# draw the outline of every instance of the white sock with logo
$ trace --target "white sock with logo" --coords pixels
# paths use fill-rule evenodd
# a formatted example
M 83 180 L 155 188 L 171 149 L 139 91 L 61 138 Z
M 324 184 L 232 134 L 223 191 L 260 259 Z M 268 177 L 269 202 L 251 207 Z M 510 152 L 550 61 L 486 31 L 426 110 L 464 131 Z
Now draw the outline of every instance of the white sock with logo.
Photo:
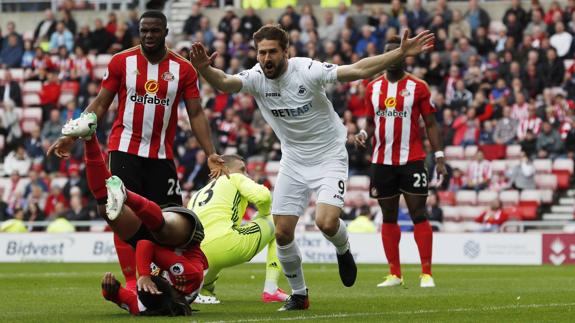
M 325 238 L 331 242 L 336 248 L 336 251 L 339 256 L 345 253 L 349 250 L 350 246 L 348 238 L 348 235 L 345 222 L 339 218 L 339 226 L 338 230 L 335 235 L 331 236 L 331 237 L 322 232 Z
M 295 240 L 284 246 L 277 245 L 277 255 L 283 269 L 283 271 L 294 294 L 302 295 L 306 295 L 306 286 L 305 284 L 302 266 L 302 256 Z

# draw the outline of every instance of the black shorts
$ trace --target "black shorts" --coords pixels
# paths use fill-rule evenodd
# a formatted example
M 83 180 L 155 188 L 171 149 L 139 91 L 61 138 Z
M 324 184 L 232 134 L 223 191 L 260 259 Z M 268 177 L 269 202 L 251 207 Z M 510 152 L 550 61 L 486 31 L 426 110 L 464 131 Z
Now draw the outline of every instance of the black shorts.
M 405 165 L 395 165 L 371 164 L 371 171 L 370 196 L 378 199 L 394 197 L 402 193 L 417 195 L 428 195 L 428 174 L 423 160 L 406 163 Z
M 109 154 L 109 168 L 111 173 L 119 177 L 123 182 L 127 189 L 140 195 L 152 201 L 161 206 L 176 205 L 182 205 L 182 200 L 181 191 L 174 162 L 169 159 L 156 159 L 146 158 L 118 151 L 111 151 Z

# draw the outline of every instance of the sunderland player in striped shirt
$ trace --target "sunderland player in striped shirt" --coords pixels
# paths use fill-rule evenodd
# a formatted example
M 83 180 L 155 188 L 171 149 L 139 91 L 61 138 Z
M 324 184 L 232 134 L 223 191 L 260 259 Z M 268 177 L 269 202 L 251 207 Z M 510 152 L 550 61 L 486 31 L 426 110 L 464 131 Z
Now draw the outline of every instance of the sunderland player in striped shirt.
M 281 142 L 282 156 L 280 171 L 274 189 L 271 212 L 274 216 L 277 253 L 285 275 L 292 289 L 292 295 L 280 310 L 303 310 L 309 307 L 308 293 L 303 274 L 301 253 L 294 239 L 295 228 L 299 219 L 308 205 L 309 194 L 313 191 L 317 192 L 316 224 L 325 236 L 336 248 L 340 278 L 347 288 L 355 283 L 357 269 L 349 247 L 347 231 L 344 222 L 339 219 L 344 203 L 345 184 L 348 172 L 348 156 L 345 148 L 346 130 L 325 93 L 325 85 L 337 81 L 346 82 L 375 76 L 391 64 L 399 61 L 406 55 L 415 55 L 432 48 L 433 36 L 428 30 L 408 40 L 407 31 L 399 48 L 385 54 L 366 58 L 350 65 L 341 66 L 315 61 L 309 58 L 296 57 L 288 58 L 289 41 L 287 33 L 277 26 L 263 26 L 254 35 L 258 63 L 251 69 L 232 76 L 210 66 L 211 59 L 215 58 L 215 54 L 209 57 L 200 42 L 193 44 L 190 53 L 192 64 L 205 79 L 218 90 L 229 93 L 244 92 L 253 95 L 264 118 L 271 126 Z
M 181 193 L 173 157 L 173 146 L 177 124 L 177 108 L 180 101 L 185 102 L 191 126 L 200 144 L 208 156 L 208 164 L 213 176 L 218 176 L 223 169 L 223 161 L 216 153 L 210 137 L 209 125 L 201 107 L 196 72 L 190 63 L 165 46 L 165 38 L 168 32 L 166 17 L 159 11 L 147 11 L 139 19 L 140 45 L 117 54 L 112 57 L 102 81 L 102 87 L 96 99 L 87 107 L 86 112 L 92 112 L 96 114 L 85 113 L 75 122 L 86 121 L 94 123 L 103 118 L 116 95 L 118 96 L 118 113 L 109 138 L 109 164 L 111 173 L 120 177 L 128 189 L 145 197 L 160 205 L 182 205 Z M 140 232 L 127 240 L 131 247 L 115 235 L 116 248 L 121 268 L 130 288 L 135 287 L 135 257 L 133 249 L 139 238 Z M 57 156 L 67 158 L 75 138 L 68 136 L 63 136 L 48 150 L 48 154 L 54 151 Z M 97 201 L 102 205 L 106 201 Z
M 441 149 L 440 131 L 434 116 L 436 110 L 431 100 L 429 88 L 424 81 L 404 71 L 404 61 L 402 60 L 387 67 L 385 74 L 370 82 L 366 90 L 365 103 L 368 114 L 367 125 L 355 138 L 357 143 L 364 146 L 367 139 L 374 137 L 374 146 L 372 158 L 370 196 L 377 199 L 383 212 L 382 239 L 385 252 L 390 268 L 390 273 L 378 287 L 398 286 L 404 284 L 400 267 L 399 246 L 401 231 L 397 222 L 400 195 L 403 194 L 414 225 L 414 237 L 419 251 L 422 268 L 420 279 L 420 287 L 435 287 L 434 281 L 431 275 L 432 241 L 432 229 L 427 218 L 426 211 L 429 177 L 424 162 L 426 156 L 419 133 L 419 119 L 423 116 L 429 140 L 435 155 L 437 171 L 440 176 L 446 175 L 444 155 Z M 391 52 L 400 47 L 401 39 L 395 38 L 387 42 L 384 52 Z
M 205 238 L 202 242 L 201 247 L 208 260 L 209 268 L 204 280 L 204 285 L 196 301 L 197 303 L 216 304 L 220 302 L 215 296 L 215 284 L 222 270 L 249 261 L 267 245 L 266 274 L 264 288 L 262 295 L 262 302 L 284 302 L 288 296 L 278 286 L 278 281 L 282 270 L 277 256 L 273 222 L 271 216 L 271 192 L 264 186 L 256 183 L 246 175 L 246 166 L 242 157 L 235 155 L 224 155 L 223 158 L 230 173 L 229 177 L 223 176 L 213 180 L 193 195 L 188 206 L 199 218 L 204 228 Z M 249 202 L 257 207 L 258 215 L 250 222 L 242 225 L 242 219 Z

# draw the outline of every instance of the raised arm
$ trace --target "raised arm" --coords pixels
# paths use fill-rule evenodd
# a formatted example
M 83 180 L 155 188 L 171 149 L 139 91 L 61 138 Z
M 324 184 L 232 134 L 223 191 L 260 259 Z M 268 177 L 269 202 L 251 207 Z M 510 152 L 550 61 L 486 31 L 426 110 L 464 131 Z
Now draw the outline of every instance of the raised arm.
M 403 34 L 400 47 L 396 49 L 383 54 L 362 59 L 353 64 L 340 66 L 337 70 L 337 79 L 341 82 L 348 82 L 357 80 L 370 78 L 384 71 L 389 66 L 399 62 L 407 56 L 415 56 L 425 51 L 431 50 L 433 47 L 434 35 L 428 30 L 422 32 L 413 38 L 409 38 L 407 29 Z
M 227 93 L 235 93 L 240 91 L 242 87 L 242 81 L 238 78 L 232 75 L 227 74 L 221 70 L 215 68 L 210 65 L 213 60 L 217 56 L 217 52 L 213 53 L 209 58 L 205 48 L 201 43 L 195 42 L 190 49 L 190 60 L 196 70 L 205 78 L 208 83 L 218 90 Z

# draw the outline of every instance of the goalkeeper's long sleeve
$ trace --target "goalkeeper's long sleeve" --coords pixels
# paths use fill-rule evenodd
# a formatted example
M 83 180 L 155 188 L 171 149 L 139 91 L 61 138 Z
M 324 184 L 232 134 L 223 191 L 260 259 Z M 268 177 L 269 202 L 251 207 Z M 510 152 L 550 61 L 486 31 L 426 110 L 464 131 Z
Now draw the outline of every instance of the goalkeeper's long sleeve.
M 269 215 L 271 212 L 271 194 L 268 188 L 263 185 L 258 184 L 254 181 L 245 175 L 236 173 L 230 175 L 230 180 L 236 187 L 242 196 L 243 196 L 251 203 L 255 204 L 257 208 L 260 215 L 265 216 Z

